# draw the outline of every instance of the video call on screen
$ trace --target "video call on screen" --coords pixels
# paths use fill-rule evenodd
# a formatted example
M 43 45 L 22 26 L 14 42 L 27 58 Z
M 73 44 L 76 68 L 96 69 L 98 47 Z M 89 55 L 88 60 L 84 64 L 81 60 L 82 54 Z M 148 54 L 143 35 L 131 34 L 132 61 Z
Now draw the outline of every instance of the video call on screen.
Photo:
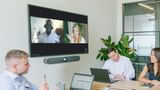
M 29 28 L 30 48 L 30 53 L 31 57 L 38 56 L 47 56 L 54 55 L 69 54 L 88 53 L 88 17 L 89 16 L 72 13 L 71 13 L 64 11 L 57 10 L 46 8 L 30 5 L 28 5 L 29 13 Z M 78 38 L 77 40 L 74 38 Z

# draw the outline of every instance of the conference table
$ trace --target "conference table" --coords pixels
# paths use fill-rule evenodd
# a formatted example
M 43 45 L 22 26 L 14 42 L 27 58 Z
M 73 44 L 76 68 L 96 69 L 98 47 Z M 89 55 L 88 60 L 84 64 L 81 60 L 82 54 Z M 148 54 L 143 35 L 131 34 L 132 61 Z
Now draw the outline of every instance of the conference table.
M 112 84 L 103 83 L 97 82 L 93 82 L 92 89 L 90 90 L 102 90 L 102 88 L 109 86 L 110 86 L 110 90 L 160 90 L 160 86 L 154 86 L 149 89 L 139 88 L 140 85 L 144 83 L 137 81 L 119 81 L 117 82 L 116 82 Z
M 110 84 L 108 83 L 94 82 L 93 81 L 92 88 L 91 90 L 101 90 L 105 87 L 106 87 L 110 86 L 110 90 L 160 90 L 160 86 L 154 86 L 149 89 L 139 88 L 140 85 L 144 83 L 137 81 L 117 81 L 117 82 Z M 66 87 L 65 90 L 69 90 L 69 87 Z

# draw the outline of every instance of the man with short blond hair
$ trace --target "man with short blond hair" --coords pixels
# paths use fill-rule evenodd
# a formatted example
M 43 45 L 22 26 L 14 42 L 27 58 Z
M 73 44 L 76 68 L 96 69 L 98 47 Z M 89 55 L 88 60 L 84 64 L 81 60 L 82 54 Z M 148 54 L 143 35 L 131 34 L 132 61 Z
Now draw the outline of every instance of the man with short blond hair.
M 29 67 L 31 67 L 30 63 L 29 65 L 29 61 L 28 59 L 29 55 L 25 52 L 21 50 L 10 50 L 6 55 L 5 59 L 5 63 L 7 67 L 6 71 L 5 69 L 3 73 L 3 74 L 0 75 L 0 90 L 49 90 L 49 88 L 47 82 L 43 82 L 41 86 L 39 87 L 36 86 L 29 82 L 23 75 L 23 74 L 27 74 L 29 69 Z

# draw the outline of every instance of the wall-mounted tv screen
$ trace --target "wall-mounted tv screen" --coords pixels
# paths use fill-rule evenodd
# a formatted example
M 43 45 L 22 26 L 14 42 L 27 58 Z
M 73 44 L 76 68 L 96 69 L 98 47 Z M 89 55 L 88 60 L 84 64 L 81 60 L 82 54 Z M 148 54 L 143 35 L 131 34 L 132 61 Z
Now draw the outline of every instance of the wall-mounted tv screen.
M 28 10 L 29 26 L 29 39 L 30 53 L 30 57 L 47 56 L 57 55 L 72 54 L 81 54 L 88 53 L 88 16 L 64 11 L 48 8 L 32 5 L 29 4 L 28 6 Z

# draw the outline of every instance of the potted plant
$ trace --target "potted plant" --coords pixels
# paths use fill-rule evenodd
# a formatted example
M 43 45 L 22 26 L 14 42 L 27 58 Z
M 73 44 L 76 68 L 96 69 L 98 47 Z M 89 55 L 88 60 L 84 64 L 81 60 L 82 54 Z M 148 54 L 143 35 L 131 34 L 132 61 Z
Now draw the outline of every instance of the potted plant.
M 133 40 L 135 38 L 133 38 L 129 40 L 129 36 L 128 35 L 124 37 L 122 34 L 121 37 L 117 45 L 116 46 L 115 42 L 111 42 L 111 37 L 109 34 L 108 39 L 105 39 L 101 38 L 102 42 L 104 43 L 106 47 L 115 47 L 120 55 L 128 57 L 130 59 L 131 59 L 138 54 L 134 53 L 138 50 L 134 49 L 133 49 L 129 47 L 129 45 Z M 99 51 L 99 53 L 96 58 L 96 59 L 100 58 L 101 62 L 103 59 L 105 61 L 109 59 L 108 55 L 106 55 L 106 49 L 108 48 L 101 48 Z

